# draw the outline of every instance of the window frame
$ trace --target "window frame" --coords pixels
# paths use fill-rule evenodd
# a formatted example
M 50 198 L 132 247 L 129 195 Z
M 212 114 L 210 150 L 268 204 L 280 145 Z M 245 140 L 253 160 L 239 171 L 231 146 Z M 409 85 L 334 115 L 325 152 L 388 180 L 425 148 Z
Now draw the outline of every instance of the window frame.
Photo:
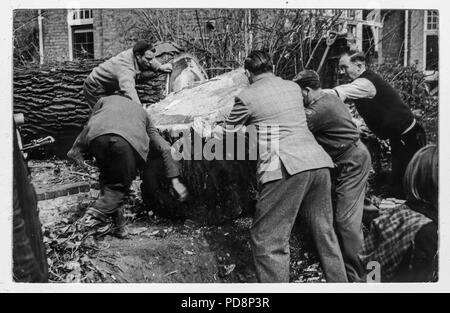
M 67 24 L 69 59 L 72 62 L 74 58 L 73 43 L 73 33 L 74 27 L 86 25 L 93 25 L 93 9 L 87 9 L 76 8 L 72 9 L 67 9 Z M 86 19 L 84 14 L 87 10 L 89 13 L 89 17 Z M 95 40 L 93 40 L 93 44 L 95 44 Z M 83 14 L 79 13 L 83 11 Z M 80 16 L 83 15 L 83 18 Z M 95 45 L 94 48 L 95 50 Z
M 75 45 L 84 44 L 82 43 L 76 43 L 75 40 L 75 34 L 78 33 L 91 33 L 92 35 L 92 42 L 85 42 L 85 44 L 92 44 L 92 54 L 86 59 L 94 59 L 94 38 L 93 25 L 91 24 L 85 24 L 83 25 L 76 25 L 71 27 L 72 35 L 72 54 L 74 59 L 80 59 L 76 57 L 77 53 L 74 51 Z
M 438 42 L 438 49 L 439 47 L 439 11 L 437 10 L 424 10 L 423 39 L 423 56 L 422 61 L 423 67 L 423 71 L 425 75 L 432 75 L 440 70 L 438 65 L 438 70 L 427 70 L 427 37 L 430 36 L 437 36 Z M 429 29 L 428 26 L 428 22 L 429 12 L 433 11 L 438 14 L 436 14 L 436 28 L 434 29 Z

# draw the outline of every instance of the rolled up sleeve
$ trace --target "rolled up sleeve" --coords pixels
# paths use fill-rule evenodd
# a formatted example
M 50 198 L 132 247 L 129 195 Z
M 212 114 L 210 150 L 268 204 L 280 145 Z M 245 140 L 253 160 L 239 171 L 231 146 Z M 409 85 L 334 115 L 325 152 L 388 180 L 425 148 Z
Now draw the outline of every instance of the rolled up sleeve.
M 162 64 L 155 58 L 151 60 L 150 65 L 153 71 L 158 71 L 160 69 Z
M 343 101 L 347 99 L 362 99 L 366 98 L 371 99 L 375 97 L 376 93 L 376 89 L 372 82 L 365 78 L 357 78 L 351 83 L 338 86 L 334 87 L 333 89 L 336 93 L 341 99 Z

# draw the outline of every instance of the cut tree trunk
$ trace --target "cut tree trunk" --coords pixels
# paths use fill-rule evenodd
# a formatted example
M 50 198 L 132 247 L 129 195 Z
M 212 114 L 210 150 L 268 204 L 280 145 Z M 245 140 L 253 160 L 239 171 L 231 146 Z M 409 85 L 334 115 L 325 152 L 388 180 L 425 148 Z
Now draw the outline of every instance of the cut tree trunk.
M 36 138 L 52 135 L 57 141 L 53 144 L 45 147 L 46 156 L 54 155 L 64 157 L 78 134 L 87 121 L 90 113 L 90 109 L 83 95 L 83 82 L 95 66 L 104 60 L 92 60 L 90 61 L 81 61 L 67 62 L 49 65 L 14 68 L 13 95 L 14 113 L 23 113 L 25 117 L 25 124 L 20 128 L 24 144 Z M 138 84 L 136 88 L 140 98 L 145 105 L 157 102 L 164 97 L 166 75 L 161 75 L 142 84 Z M 43 151 L 34 151 L 35 155 Z
M 197 85 L 169 95 L 162 101 L 153 105 L 147 109 L 151 118 L 167 140 L 173 144 L 176 142 L 181 143 L 180 138 L 191 138 L 183 147 L 183 151 L 190 147 L 190 153 L 183 153 L 184 158 L 180 162 L 182 177 L 190 192 L 190 197 L 186 203 L 180 205 L 168 192 L 167 180 L 160 179 L 160 185 L 152 192 L 155 196 L 156 203 L 150 206 L 157 214 L 172 217 L 187 218 L 209 224 L 219 224 L 237 217 L 243 213 L 251 214 L 256 201 L 256 160 L 228 160 L 224 154 L 221 159 L 206 160 L 202 153 L 194 155 L 195 139 L 204 146 L 204 142 L 191 129 L 192 122 L 197 117 L 202 117 L 214 124 L 222 122 L 233 107 L 235 96 L 244 88 L 248 86 L 248 80 L 244 73 L 243 69 L 238 69 Z M 233 140 L 237 141 L 236 136 L 245 136 L 241 133 L 234 135 Z M 221 143 L 225 144 L 226 140 Z

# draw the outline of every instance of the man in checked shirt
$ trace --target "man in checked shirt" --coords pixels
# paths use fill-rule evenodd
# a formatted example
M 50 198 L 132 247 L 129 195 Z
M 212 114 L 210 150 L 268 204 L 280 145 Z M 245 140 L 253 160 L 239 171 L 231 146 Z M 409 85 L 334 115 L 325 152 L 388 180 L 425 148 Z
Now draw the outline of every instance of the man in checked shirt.
M 423 128 L 414 117 L 412 112 L 408 105 L 404 103 L 396 90 L 379 75 L 366 68 L 366 61 L 364 53 L 356 51 L 349 51 L 341 56 L 339 62 L 339 66 L 352 81 L 351 83 L 337 86 L 332 89 L 324 89 L 325 92 L 336 94 L 343 100 L 350 99 L 354 101 L 358 112 L 364 120 L 369 129 L 378 137 L 384 140 L 388 138 L 391 146 L 392 160 L 391 195 L 404 200 L 404 194 L 402 188 L 402 182 L 406 167 L 417 150 L 426 145 L 426 135 Z

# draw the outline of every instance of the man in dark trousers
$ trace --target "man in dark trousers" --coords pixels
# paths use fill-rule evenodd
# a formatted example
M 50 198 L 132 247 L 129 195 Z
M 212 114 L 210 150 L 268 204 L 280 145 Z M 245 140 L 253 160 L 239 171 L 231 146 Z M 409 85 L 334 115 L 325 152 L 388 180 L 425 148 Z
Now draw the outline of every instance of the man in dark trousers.
M 97 66 L 86 79 L 84 83 L 83 89 L 85 97 L 92 109 L 100 98 L 113 94 L 118 91 L 120 91 L 131 98 L 134 102 L 141 103 L 135 88 L 135 80 L 139 78 L 143 78 L 148 71 L 172 72 L 172 66 L 170 63 L 162 64 L 157 61 L 155 57 L 156 50 L 151 43 L 143 41 L 138 41 L 133 48 L 122 52 Z
M 336 95 L 324 93 L 320 86 L 320 79 L 318 74 L 311 70 L 304 70 L 294 80 L 301 87 L 305 106 L 305 110 L 308 126 L 318 142 L 331 157 L 336 166 L 332 171 L 332 177 L 334 185 L 333 192 L 333 198 L 335 213 L 335 222 L 337 234 L 339 239 L 349 282 L 363 281 L 364 272 L 357 254 L 363 243 L 362 219 L 366 186 L 371 166 L 370 153 L 361 141 L 359 132 L 345 104 Z
M 337 237 L 333 225 L 333 215 L 331 199 L 331 185 L 329 169 L 333 166 L 332 161 L 308 129 L 303 106 L 298 105 L 303 101 L 300 87 L 293 82 L 281 79 L 273 74 L 273 64 L 267 53 L 260 51 L 253 51 L 245 60 L 245 70 L 251 84 L 236 97 L 234 106 L 227 119 L 225 129 L 238 130 L 243 126 L 256 128 L 259 152 L 257 170 L 259 195 L 251 229 L 251 241 L 257 281 L 267 283 L 289 282 L 289 273 L 290 257 L 289 238 L 298 213 L 306 223 L 317 250 L 327 282 L 347 282 L 344 264 Z M 209 127 L 199 120 L 194 123 L 194 130 L 200 134 Z M 223 132 L 224 128 L 216 127 L 213 132 Z
M 150 153 L 160 153 L 164 163 L 167 178 L 171 180 L 172 186 L 182 201 L 187 195 L 187 191 L 184 185 L 178 180 L 179 170 L 171 155 L 170 145 L 161 137 L 151 121 L 145 109 L 124 95 L 113 95 L 100 99 L 94 107 L 91 117 L 77 140 L 68 155 L 78 161 L 82 160 L 81 153 L 87 150 L 95 157 L 100 173 L 101 194 L 94 207 L 87 210 L 83 223 L 88 228 L 93 228 L 100 233 L 106 233 L 110 231 L 109 219 L 112 218 L 115 225 L 113 234 L 122 238 L 126 236 L 125 221 L 123 215 L 123 210 L 121 206 L 128 192 L 132 182 L 136 177 L 138 168 L 147 171 L 146 163 Z M 147 187 L 144 179 L 143 188 Z
M 402 182 L 406 167 L 414 154 L 417 151 L 426 144 L 426 135 L 423 128 L 414 117 L 410 108 L 404 103 L 396 90 L 380 76 L 369 69 L 366 68 L 366 61 L 364 53 L 356 51 L 349 51 L 341 56 L 339 63 L 339 67 L 353 80 L 351 83 L 338 86 L 325 92 L 335 93 L 343 100 L 350 99 L 354 100 L 356 108 L 359 114 L 364 120 L 369 129 L 378 137 L 384 140 L 388 138 L 391 146 L 392 160 L 392 196 L 404 199 L 404 194 L 402 188 Z

